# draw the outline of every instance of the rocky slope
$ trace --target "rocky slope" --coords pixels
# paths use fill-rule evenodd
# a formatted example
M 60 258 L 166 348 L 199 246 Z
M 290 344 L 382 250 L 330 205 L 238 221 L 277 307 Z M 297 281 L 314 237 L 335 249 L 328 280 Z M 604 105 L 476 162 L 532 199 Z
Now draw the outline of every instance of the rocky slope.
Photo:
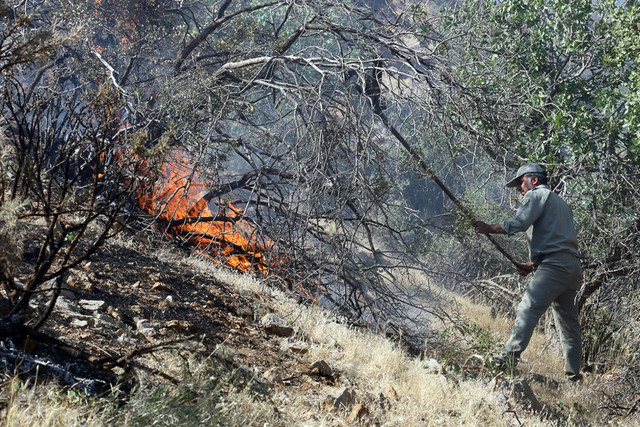
M 194 370 L 192 360 L 204 361 L 226 380 L 232 401 L 241 393 L 247 393 L 251 401 L 260 402 L 260 410 L 247 425 L 339 425 L 357 423 L 365 425 L 449 425 L 461 423 L 508 423 L 510 419 L 545 425 L 562 416 L 536 397 L 529 384 L 535 387 L 558 388 L 558 384 L 532 375 L 514 381 L 502 375 L 484 380 L 467 382 L 445 372 L 437 361 L 410 357 L 395 343 L 347 324 L 335 316 L 279 290 L 275 279 L 256 280 L 224 270 L 207 260 L 173 249 L 164 242 L 145 243 L 125 237 L 110 242 L 93 257 L 67 277 L 65 288 L 51 317 L 41 332 L 46 335 L 32 335 L 29 339 L 7 338 L 1 341 L 0 353 L 6 378 L 20 371 L 25 379 L 37 373 L 40 381 L 50 377 L 57 383 L 92 396 L 109 394 L 116 387 L 126 402 L 132 389 L 174 389 L 199 386 L 185 384 L 185 371 Z M 183 402 L 181 407 L 192 407 L 198 399 L 206 399 L 207 390 L 193 390 L 194 396 Z M 224 401 L 224 393 L 216 388 L 216 399 Z M 256 408 L 243 409 L 250 414 Z

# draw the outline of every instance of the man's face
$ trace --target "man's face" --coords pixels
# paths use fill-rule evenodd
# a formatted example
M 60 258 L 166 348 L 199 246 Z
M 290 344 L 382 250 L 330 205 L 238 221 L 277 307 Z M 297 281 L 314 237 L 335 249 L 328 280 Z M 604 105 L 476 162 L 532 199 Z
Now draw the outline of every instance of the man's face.
M 518 184 L 517 189 L 520 193 L 520 194 L 524 196 L 528 191 L 535 188 L 537 184 L 538 180 L 538 178 L 534 176 L 535 177 L 530 177 L 526 175 L 525 175 L 520 178 L 519 186 Z

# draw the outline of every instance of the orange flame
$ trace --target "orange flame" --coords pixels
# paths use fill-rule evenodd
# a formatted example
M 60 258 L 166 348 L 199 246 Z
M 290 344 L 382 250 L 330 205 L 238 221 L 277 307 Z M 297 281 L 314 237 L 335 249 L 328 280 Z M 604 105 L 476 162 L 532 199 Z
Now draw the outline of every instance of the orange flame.
M 243 218 L 244 212 L 229 202 L 214 215 L 205 196 L 208 192 L 207 186 L 199 181 L 187 157 L 176 150 L 169 155 L 173 158 L 164 161 L 162 176 L 155 184 L 154 188 L 141 196 L 139 203 L 142 208 L 155 216 L 164 224 L 163 231 L 171 235 L 178 236 L 192 245 L 200 252 L 215 260 L 242 271 L 266 271 L 268 265 L 263 256 L 263 252 L 273 247 L 273 243 L 268 238 L 259 238 L 252 225 Z

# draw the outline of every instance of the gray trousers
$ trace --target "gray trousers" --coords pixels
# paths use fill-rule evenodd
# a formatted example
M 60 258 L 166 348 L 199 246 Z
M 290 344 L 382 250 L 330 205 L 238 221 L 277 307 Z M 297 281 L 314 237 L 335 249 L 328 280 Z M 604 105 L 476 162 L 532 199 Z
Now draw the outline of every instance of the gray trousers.
M 579 259 L 571 254 L 564 252 L 560 252 L 544 256 L 534 273 L 532 278 L 518 306 L 515 323 L 510 338 L 504 347 L 502 353 L 502 357 L 511 357 L 517 359 L 527 346 L 535 328 L 540 318 L 548 308 L 552 308 L 555 324 L 561 343 L 565 364 L 565 374 L 576 374 L 580 373 L 582 347 L 579 320 L 575 300 L 582 281 L 582 271 Z

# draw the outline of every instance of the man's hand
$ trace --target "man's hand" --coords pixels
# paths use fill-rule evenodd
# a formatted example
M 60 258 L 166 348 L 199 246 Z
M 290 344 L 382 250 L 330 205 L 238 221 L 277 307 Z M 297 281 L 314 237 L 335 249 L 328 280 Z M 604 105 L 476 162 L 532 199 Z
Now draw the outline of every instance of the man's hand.
M 522 263 L 515 267 L 518 274 L 522 276 L 523 277 L 525 277 L 533 271 L 534 266 L 532 262 L 528 262 L 530 263 Z
M 472 224 L 476 233 L 485 234 L 506 234 L 505 230 L 498 224 L 488 224 L 482 221 L 474 221 Z
M 489 225 L 482 221 L 474 221 L 472 224 L 476 233 L 484 234 L 488 234 L 490 233 L 490 229 Z

